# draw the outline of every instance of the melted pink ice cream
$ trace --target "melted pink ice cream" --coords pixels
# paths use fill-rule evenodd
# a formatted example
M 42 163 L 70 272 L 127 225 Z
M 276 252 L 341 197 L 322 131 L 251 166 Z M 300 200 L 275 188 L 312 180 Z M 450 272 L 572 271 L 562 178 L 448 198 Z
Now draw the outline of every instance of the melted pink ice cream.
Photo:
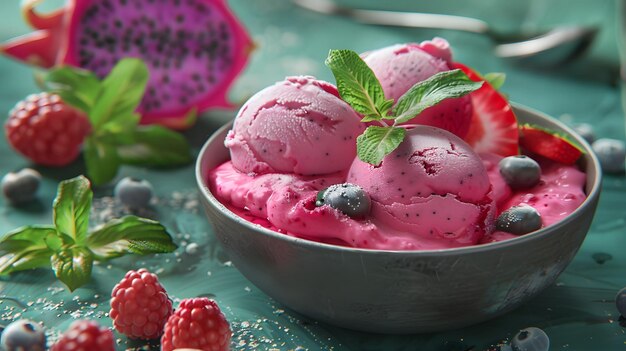
M 372 51 L 363 55 L 364 60 L 372 70 L 381 83 L 386 97 L 396 100 L 417 83 L 429 78 L 436 73 L 451 70 L 452 56 L 449 43 L 443 38 L 434 38 L 433 40 L 420 43 L 399 44 Z M 470 96 L 465 96 L 460 98 L 450 99 L 427 109 L 407 123 L 429 125 L 445 129 L 462 138 L 467 134 L 471 121 L 473 110 Z
M 539 213 L 542 219 L 542 226 L 546 227 L 555 224 L 577 209 L 586 198 L 584 188 L 586 181 L 586 175 L 574 166 L 569 166 L 538 158 L 542 171 L 539 184 L 530 189 L 520 190 L 513 190 L 506 184 L 499 171 L 498 164 L 501 157 L 496 155 L 481 155 L 485 166 L 490 176 L 491 182 L 494 186 L 497 204 L 498 214 L 514 206 L 525 204 L 535 208 Z M 490 234 L 486 234 L 481 240 L 481 244 L 516 237 L 516 235 L 500 231 L 496 231 Z
M 449 221 L 448 217 L 458 216 L 462 213 L 467 218 L 476 218 L 474 229 L 482 226 L 479 214 L 483 207 L 462 202 L 452 195 L 435 196 L 422 202 L 416 201 L 415 209 L 424 205 L 424 222 L 405 225 L 396 221 L 397 216 L 402 217 L 402 211 L 411 207 L 399 202 L 391 205 L 393 215 L 382 215 L 376 201 L 371 216 L 359 220 L 351 218 L 328 206 L 315 207 L 315 198 L 318 192 L 331 184 L 346 182 L 346 174 L 341 172 L 319 177 L 273 173 L 257 176 L 243 173 L 234 168 L 232 162 L 228 161 L 211 171 L 208 176 L 211 191 L 232 211 L 248 221 L 278 232 L 315 241 L 352 247 L 387 250 L 434 250 L 500 241 L 516 237 L 512 234 L 496 231 L 490 233 L 487 224 L 484 232 L 467 230 L 462 231 L 465 235 L 450 238 L 445 235 L 418 235 L 426 227 L 455 227 L 454 221 Z M 585 174 L 575 167 L 543 161 L 540 185 L 524 191 L 513 191 L 503 180 L 497 167 L 500 155 L 481 155 L 491 186 L 491 194 L 496 204 L 496 215 L 513 206 L 525 203 L 536 208 L 541 215 L 544 227 L 560 221 L 580 206 L 586 197 L 584 192 Z M 438 229 L 438 233 L 446 233 L 445 229 Z
M 346 103 L 340 99 L 336 87 L 329 83 L 317 80 L 312 76 L 289 77 L 257 93 L 242 107 L 235 120 L 234 127 L 228 134 L 224 144 L 229 148 L 234 167 L 242 172 L 258 174 L 281 172 L 286 172 L 307 175 L 332 173 L 347 169 L 356 155 L 356 138 L 365 128 L 360 121 L 360 116 Z

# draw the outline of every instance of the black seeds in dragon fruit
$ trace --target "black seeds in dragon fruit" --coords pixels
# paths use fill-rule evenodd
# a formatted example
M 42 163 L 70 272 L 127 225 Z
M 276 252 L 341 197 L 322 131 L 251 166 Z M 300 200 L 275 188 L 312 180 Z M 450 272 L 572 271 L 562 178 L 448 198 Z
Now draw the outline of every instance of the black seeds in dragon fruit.
M 106 76 L 120 57 L 136 57 L 143 58 L 149 68 L 150 74 L 148 89 L 151 93 L 145 95 L 140 107 L 141 111 L 147 114 L 162 111 L 179 111 L 204 99 L 211 91 L 225 88 L 219 84 L 229 78 L 229 69 L 236 63 L 236 52 L 232 41 L 235 36 L 232 31 L 241 29 L 234 28 L 222 11 L 215 10 L 212 6 L 219 1 L 196 0 L 92 0 L 85 10 L 76 30 L 77 35 L 74 39 L 77 50 L 77 60 L 80 66 L 93 71 L 100 77 Z

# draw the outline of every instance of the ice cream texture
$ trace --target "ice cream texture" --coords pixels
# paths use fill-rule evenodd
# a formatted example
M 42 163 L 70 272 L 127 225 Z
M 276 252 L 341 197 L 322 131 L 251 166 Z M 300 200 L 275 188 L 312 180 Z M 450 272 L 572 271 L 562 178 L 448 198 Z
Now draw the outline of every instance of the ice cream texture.
M 544 227 L 556 223 L 574 211 L 585 199 L 584 187 L 586 176 L 574 165 L 566 165 L 538 158 L 542 171 L 539 184 L 529 189 L 512 189 L 500 175 L 498 164 L 503 156 L 488 153 L 478 154 L 458 134 L 458 129 L 446 130 L 428 123 L 406 126 L 406 136 L 398 148 L 383 158 L 381 164 L 373 166 L 356 158 L 356 137 L 365 130 L 359 116 L 342 100 L 332 84 L 306 76 L 288 78 L 257 93 L 242 107 L 225 141 L 232 158 L 209 172 L 208 181 L 212 193 L 229 209 L 246 220 L 281 233 L 320 242 L 366 249 L 393 250 L 434 250 L 483 244 L 513 238 L 513 234 L 495 231 L 494 221 L 500 213 L 511 207 L 524 204 L 534 207 L 540 213 Z M 364 54 L 366 63 L 376 65 L 377 55 L 388 56 L 388 64 L 393 67 L 400 59 L 389 57 L 399 50 L 414 55 L 415 62 L 406 65 L 424 74 L 424 79 L 440 70 L 446 70 L 451 59 L 447 42 L 436 39 L 429 42 L 396 46 Z M 332 185 L 350 183 L 363 189 L 371 198 L 371 210 L 367 216 L 353 218 L 328 205 L 316 205 L 317 194 Z M 450 99 L 434 107 L 449 108 L 451 119 L 464 120 L 466 109 L 452 107 Z M 392 77 L 397 84 L 386 84 L 384 77 L 379 76 L 386 94 L 394 94 L 393 90 L 405 83 L 405 75 Z M 421 121 L 426 110 L 411 122 Z
M 449 43 L 440 37 L 435 39 L 418 43 L 399 44 L 372 51 L 362 55 L 364 60 L 372 70 L 380 82 L 387 98 L 397 99 L 410 89 L 413 85 L 426 79 L 437 73 L 452 69 L 452 54 Z M 437 105 L 430 107 L 408 122 L 410 124 L 418 124 L 434 126 L 448 130 L 462 138 L 467 135 L 472 117 L 472 104 L 469 95 L 459 98 L 449 99 Z
M 233 127 L 226 138 L 225 145 L 230 149 L 231 159 L 235 168 L 242 172 L 258 174 L 287 172 L 303 175 L 316 175 L 332 173 L 347 169 L 356 155 L 356 138 L 365 128 L 356 112 L 340 98 L 336 87 L 329 83 L 307 76 L 287 78 L 255 94 L 241 109 L 236 117 Z

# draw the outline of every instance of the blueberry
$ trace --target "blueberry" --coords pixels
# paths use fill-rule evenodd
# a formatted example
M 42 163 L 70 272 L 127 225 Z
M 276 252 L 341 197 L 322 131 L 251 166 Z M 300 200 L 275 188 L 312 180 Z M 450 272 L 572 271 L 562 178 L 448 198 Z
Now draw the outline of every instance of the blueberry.
M 344 183 L 342 184 L 336 184 L 318 192 L 316 200 L 316 206 L 328 205 L 336 209 L 353 218 L 360 218 L 364 217 L 370 212 L 371 202 L 369 195 L 360 187 L 356 185 L 348 183 Z
M 4 176 L 1 182 L 2 191 L 4 195 L 11 203 L 16 205 L 23 204 L 32 200 L 33 200 L 40 185 L 41 181 L 41 176 L 36 170 L 25 168 L 17 172 L 10 172 Z
M 510 208 L 500 214 L 496 221 L 496 229 L 502 231 L 518 235 L 525 234 L 540 229 L 542 225 L 542 220 L 540 215 L 535 208 L 527 205 L 518 205 Z
M 534 327 L 530 327 L 522 330 L 517 334 L 514 337 L 511 342 L 511 344 L 513 351 L 548 351 L 550 343 L 549 338 L 546 333 L 542 330 L 538 328 Z
M 153 195 L 153 189 L 150 183 L 146 180 L 141 180 L 129 177 L 125 177 L 117 183 L 114 189 L 114 196 L 124 205 L 132 209 L 142 209 L 148 207 Z
M 581 123 L 579 124 L 574 126 L 573 129 L 589 143 L 593 143 L 595 139 L 595 134 L 593 128 L 593 126 L 587 123 Z
M 616 296 L 616 305 L 619 312 L 625 319 L 626 317 L 626 287 L 625 287 L 619 291 Z
M 626 148 L 623 141 L 615 139 L 601 138 L 592 143 L 592 148 L 599 160 L 603 171 L 612 173 L 623 172 L 626 158 Z
M 18 320 L 8 325 L 2 333 L 0 342 L 4 351 L 44 351 L 46 348 L 46 339 L 43 328 L 40 324 L 27 320 Z
M 529 157 L 524 155 L 518 155 L 516 156 L 511 156 L 503 158 L 499 163 L 499 167 L 500 173 L 505 181 L 511 188 L 516 189 L 528 188 L 534 186 L 540 181 L 541 169 L 538 163 Z

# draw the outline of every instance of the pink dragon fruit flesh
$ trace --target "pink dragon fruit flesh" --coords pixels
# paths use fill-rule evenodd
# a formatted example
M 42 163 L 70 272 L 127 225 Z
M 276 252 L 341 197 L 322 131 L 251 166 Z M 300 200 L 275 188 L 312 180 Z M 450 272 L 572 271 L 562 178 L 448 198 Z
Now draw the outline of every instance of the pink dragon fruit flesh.
M 65 6 L 49 14 L 36 13 L 35 7 L 41 0 L 25 0 L 22 6 L 25 19 L 37 31 L 14 39 L 0 47 L 4 54 L 27 63 L 47 68 L 65 64 L 81 67 L 92 71 L 100 77 L 105 77 L 118 60 L 125 57 L 142 58 L 149 67 L 150 79 L 138 112 L 142 114 L 142 124 L 156 123 L 175 128 L 186 128 L 190 122 L 185 117 L 193 108 L 200 112 L 212 107 L 232 107 L 227 100 L 227 93 L 232 83 L 243 69 L 253 48 L 253 44 L 247 32 L 230 10 L 225 0 L 67 0 Z

